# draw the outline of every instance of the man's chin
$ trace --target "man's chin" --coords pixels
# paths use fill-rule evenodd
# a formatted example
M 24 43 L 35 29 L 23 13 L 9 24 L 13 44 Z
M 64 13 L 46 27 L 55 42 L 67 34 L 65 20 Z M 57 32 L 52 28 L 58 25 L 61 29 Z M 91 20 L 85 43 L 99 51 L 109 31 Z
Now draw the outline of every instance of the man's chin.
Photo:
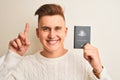
M 46 49 L 44 49 L 48 52 L 52 53 L 57 51 L 58 49 L 59 51 L 59 48 L 55 46 L 52 46 L 50 47 Z

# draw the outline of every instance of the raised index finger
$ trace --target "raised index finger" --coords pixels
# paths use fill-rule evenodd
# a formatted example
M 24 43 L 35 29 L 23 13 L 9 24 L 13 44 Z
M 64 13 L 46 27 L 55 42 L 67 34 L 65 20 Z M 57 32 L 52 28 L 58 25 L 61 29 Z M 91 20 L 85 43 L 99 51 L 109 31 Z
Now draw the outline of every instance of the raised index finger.
M 28 36 L 29 28 L 29 24 L 27 22 L 24 30 L 24 34 L 26 38 Z

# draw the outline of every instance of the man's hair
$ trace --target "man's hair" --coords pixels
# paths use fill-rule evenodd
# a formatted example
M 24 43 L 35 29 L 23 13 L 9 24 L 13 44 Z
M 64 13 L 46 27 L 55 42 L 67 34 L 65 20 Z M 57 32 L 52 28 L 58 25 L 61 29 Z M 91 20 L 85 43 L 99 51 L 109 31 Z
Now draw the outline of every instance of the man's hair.
M 49 15 L 51 16 L 54 15 L 58 15 L 62 16 L 65 21 L 64 13 L 63 10 L 61 6 L 56 4 L 46 4 L 44 5 L 39 8 L 38 9 L 35 13 L 35 15 L 38 15 L 38 23 L 39 21 L 41 18 L 41 17 Z

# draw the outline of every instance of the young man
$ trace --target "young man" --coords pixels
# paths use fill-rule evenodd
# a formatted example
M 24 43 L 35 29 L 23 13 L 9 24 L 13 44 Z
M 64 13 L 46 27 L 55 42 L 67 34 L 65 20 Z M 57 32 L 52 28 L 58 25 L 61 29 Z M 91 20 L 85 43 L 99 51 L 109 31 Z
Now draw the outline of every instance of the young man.
M 6 55 L 4 61 L 5 62 L 1 64 L 0 69 L 0 80 L 99 80 L 97 79 L 106 80 L 111 80 L 105 69 L 102 65 L 100 59 L 98 51 L 98 49 L 89 44 L 87 44 L 85 45 L 83 50 L 84 52 L 84 57 L 83 59 L 80 54 L 77 54 L 68 50 L 64 48 L 64 40 L 66 36 L 68 28 L 65 26 L 65 19 L 62 8 L 58 5 L 54 4 L 46 4 L 42 6 L 36 11 L 35 15 L 38 15 L 38 27 L 36 30 L 36 34 L 43 46 L 43 50 L 41 51 L 39 51 L 33 55 L 25 56 L 24 55 L 26 51 L 30 45 L 30 43 L 27 38 L 29 29 L 29 24 L 26 24 L 26 26 L 24 32 L 19 34 L 17 38 L 9 42 L 9 51 Z M 92 68 L 91 69 L 84 59 L 85 58 L 88 61 Z

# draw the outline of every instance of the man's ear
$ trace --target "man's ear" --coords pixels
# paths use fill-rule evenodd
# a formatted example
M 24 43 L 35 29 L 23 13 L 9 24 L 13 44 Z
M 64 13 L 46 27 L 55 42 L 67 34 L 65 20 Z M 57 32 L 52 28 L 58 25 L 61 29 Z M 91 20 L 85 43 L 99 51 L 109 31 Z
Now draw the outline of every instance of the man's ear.
M 68 30 L 68 28 L 66 27 L 65 33 L 67 36 Z
M 36 28 L 36 36 L 39 37 L 39 30 L 40 29 Z

